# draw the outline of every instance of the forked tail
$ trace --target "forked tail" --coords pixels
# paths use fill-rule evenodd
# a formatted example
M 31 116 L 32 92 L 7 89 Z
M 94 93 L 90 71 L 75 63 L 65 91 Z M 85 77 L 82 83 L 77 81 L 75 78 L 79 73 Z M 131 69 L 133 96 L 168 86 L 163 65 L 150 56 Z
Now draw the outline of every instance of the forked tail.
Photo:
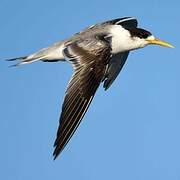
M 20 66 L 21 65 L 30 63 L 43 59 L 43 57 L 38 57 L 40 58 L 36 57 L 33 57 L 33 55 L 29 55 L 31 56 L 26 56 L 18 57 L 10 59 L 7 59 L 7 61 L 20 61 L 14 64 L 9 66 L 9 67 L 13 67 Z
M 41 60 L 45 62 L 49 62 L 64 61 L 64 57 L 62 52 L 64 47 L 64 44 L 65 40 L 56 43 L 46 48 L 44 48 L 35 53 L 32 54 L 27 56 L 18 57 L 10 59 L 7 59 L 7 61 L 18 61 L 17 63 L 10 66 L 10 67 L 23 65 L 24 64 L 28 64 L 37 61 Z

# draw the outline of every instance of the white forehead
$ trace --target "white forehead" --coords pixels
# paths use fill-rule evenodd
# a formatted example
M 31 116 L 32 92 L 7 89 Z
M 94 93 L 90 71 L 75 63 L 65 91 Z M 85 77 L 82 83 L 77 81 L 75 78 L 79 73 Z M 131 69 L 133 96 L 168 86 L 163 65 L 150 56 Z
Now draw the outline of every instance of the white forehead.
M 156 38 L 152 35 L 148 37 L 147 40 L 154 40 Z

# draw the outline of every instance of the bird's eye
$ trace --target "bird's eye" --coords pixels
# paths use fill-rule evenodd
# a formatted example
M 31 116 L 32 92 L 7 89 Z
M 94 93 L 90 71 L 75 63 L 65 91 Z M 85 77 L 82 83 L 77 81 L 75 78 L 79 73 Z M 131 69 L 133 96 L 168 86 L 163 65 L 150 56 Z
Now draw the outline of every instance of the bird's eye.
M 148 33 L 144 33 L 140 36 L 143 36 L 141 37 L 145 39 L 150 35 Z
M 140 29 L 139 32 L 138 37 L 144 39 L 148 38 L 151 34 L 151 33 L 143 29 Z
M 136 36 L 142 39 L 146 39 L 150 34 L 146 32 L 142 31 L 138 31 L 140 32 L 137 32 Z

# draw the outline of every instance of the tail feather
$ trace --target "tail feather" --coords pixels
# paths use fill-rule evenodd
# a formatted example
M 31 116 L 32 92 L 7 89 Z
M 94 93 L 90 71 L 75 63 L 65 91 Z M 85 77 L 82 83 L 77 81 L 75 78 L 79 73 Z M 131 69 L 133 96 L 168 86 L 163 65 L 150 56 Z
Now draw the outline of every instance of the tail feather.
M 45 58 L 44 56 L 36 57 L 38 56 L 31 55 L 29 56 L 25 56 L 19 57 L 8 59 L 5 60 L 8 61 L 20 61 L 14 64 L 9 66 L 10 67 L 14 67 L 22 65 L 31 63 Z
M 17 66 L 30 63 L 41 60 L 45 62 L 49 62 L 64 61 L 64 57 L 62 52 L 64 47 L 64 44 L 65 40 L 58 42 L 46 48 L 41 49 L 38 51 L 30 55 L 26 56 L 19 57 L 8 59 L 6 60 L 9 61 L 18 61 L 18 63 L 10 66 Z
M 8 59 L 5 60 L 7 61 L 12 61 L 19 60 L 23 60 L 27 58 L 27 56 L 21 56 L 23 57 L 19 57 Z

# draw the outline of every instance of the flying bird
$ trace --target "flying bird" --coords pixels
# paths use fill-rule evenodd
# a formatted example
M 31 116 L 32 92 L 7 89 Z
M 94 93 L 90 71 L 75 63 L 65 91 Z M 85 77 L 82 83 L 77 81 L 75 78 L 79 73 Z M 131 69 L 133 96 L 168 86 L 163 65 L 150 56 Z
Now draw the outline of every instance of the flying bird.
M 19 62 L 12 66 L 17 66 L 30 63 L 41 60 L 41 61 L 48 62 L 67 61 L 72 65 L 74 72 L 65 92 L 65 96 L 59 121 L 59 125 L 56 139 L 54 145 L 54 154 L 53 152 L 54 160 L 60 154 L 76 130 L 84 116 L 100 84 L 102 83 L 105 90 L 109 88 L 116 78 L 124 65 L 130 51 L 142 48 L 148 45 L 158 45 L 173 48 L 171 44 L 156 38 L 148 31 L 137 27 L 138 23 L 136 18 L 131 17 L 124 17 L 96 24 L 89 27 L 77 33 L 68 39 L 60 41 L 46 48 L 42 49 L 35 53 L 26 56 L 13 58 L 7 60 L 11 61 L 18 60 Z

